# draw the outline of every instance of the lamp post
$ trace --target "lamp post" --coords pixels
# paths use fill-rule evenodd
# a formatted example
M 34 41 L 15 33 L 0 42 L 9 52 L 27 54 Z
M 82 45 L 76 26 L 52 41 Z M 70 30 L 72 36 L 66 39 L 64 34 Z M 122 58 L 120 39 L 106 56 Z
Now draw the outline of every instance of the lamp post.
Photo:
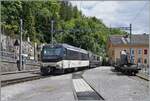
M 20 19 L 20 45 L 19 56 L 20 68 L 21 70 L 22 68 L 22 19 Z

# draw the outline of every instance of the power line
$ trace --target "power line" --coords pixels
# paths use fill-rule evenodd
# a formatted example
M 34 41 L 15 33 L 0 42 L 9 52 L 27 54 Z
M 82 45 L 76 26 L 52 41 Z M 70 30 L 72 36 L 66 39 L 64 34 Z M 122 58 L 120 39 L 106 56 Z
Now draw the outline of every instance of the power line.
M 147 5 L 148 4 L 147 1 L 144 5 L 135 16 L 131 21 L 131 23 L 134 23 L 136 21 L 137 17 L 140 17 L 138 15 L 142 14 L 141 13 Z

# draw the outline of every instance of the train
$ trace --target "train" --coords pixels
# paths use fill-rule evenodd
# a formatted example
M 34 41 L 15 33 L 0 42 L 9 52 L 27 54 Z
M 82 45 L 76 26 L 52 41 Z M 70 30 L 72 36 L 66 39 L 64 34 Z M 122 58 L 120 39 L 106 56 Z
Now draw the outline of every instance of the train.
M 121 72 L 127 75 L 136 75 L 139 71 L 140 70 L 142 69 L 140 68 L 138 68 L 140 67 L 136 64 L 129 62 L 128 57 L 128 53 L 127 55 L 126 51 L 121 51 L 120 55 L 120 59 L 117 59 L 119 60 L 115 62 L 114 66 L 116 71 Z
M 55 45 L 48 44 L 44 45 L 41 52 L 41 65 L 40 70 L 43 75 L 45 75 L 53 73 L 60 73 L 71 72 L 79 70 L 88 69 L 96 67 L 101 65 L 102 59 L 100 56 L 93 54 L 93 53 L 83 49 L 67 44 L 63 43 L 61 44 L 53 44 Z

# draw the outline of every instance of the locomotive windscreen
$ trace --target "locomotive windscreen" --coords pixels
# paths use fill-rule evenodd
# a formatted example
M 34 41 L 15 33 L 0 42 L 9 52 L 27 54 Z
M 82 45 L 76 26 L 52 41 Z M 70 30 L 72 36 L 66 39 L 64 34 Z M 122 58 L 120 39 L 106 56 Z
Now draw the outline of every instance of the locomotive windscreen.
M 41 61 L 46 62 L 56 62 L 61 60 L 62 58 L 62 48 L 60 47 L 43 47 L 41 57 Z
M 60 55 L 61 53 L 62 48 L 49 48 L 47 47 L 43 49 L 43 55 L 48 55 L 46 56 L 53 55 Z

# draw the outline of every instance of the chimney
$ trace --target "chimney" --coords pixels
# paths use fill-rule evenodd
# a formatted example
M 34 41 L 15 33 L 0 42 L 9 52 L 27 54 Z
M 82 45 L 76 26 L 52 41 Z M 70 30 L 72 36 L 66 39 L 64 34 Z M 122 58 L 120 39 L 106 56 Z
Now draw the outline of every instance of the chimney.
M 126 35 L 122 37 L 122 40 L 124 44 L 126 44 L 130 42 L 130 39 L 128 34 L 126 34 Z
M 128 38 L 128 34 L 127 33 L 124 37 L 124 38 Z

